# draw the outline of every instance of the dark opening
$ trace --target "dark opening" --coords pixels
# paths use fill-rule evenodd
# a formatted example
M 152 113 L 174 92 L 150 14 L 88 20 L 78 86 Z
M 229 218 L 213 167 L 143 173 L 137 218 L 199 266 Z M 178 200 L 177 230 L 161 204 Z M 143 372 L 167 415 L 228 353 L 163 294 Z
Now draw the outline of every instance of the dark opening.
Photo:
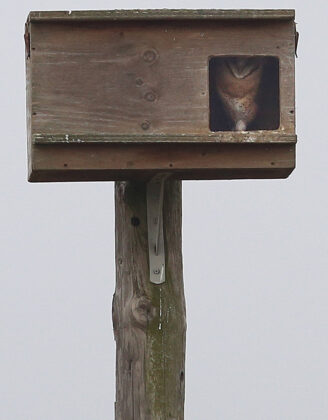
M 224 56 L 210 58 L 209 66 L 210 131 L 234 131 L 275 130 L 279 128 L 280 122 L 279 87 L 279 59 L 271 56 Z

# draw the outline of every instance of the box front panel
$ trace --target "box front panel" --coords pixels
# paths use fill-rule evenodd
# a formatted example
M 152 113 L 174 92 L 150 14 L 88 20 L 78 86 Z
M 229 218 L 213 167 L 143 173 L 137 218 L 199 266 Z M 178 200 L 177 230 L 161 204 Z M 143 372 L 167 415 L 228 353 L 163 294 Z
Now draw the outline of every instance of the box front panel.
M 294 134 L 294 32 L 292 21 L 229 21 L 197 21 L 191 22 L 165 21 L 145 22 L 40 22 L 31 24 L 32 99 L 32 134 L 69 136 L 116 135 L 211 135 L 209 100 L 209 62 L 212 57 L 247 55 L 261 55 L 275 57 L 279 60 L 280 84 L 280 125 L 276 132 L 283 134 Z

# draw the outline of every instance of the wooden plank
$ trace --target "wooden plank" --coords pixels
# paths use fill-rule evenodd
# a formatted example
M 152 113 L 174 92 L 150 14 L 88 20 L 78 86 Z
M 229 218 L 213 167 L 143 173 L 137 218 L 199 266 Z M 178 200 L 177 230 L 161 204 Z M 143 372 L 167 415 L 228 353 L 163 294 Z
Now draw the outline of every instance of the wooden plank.
M 147 181 L 157 174 L 165 171 L 144 170 L 142 171 L 128 170 L 120 172 L 112 170 L 69 170 L 65 171 L 55 170 L 51 171 L 47 170 L 34 170 L 30 175 L 29 182 L 74 182 L 117 181 L 131 180 L 140 181 Z M 293 171 L 294 168 L 272 168 L 232 169 L 200 169 L 172 171 L 172 178 L 180 180 L 230 180 L 253 179 L 283 179 L 288 177 Z
M 146 183 L 122 182 L 115 184 L 116 282 L 116 288 L 113 300 L 113 322 L 115 338 L 117 346 L 116 371 L 116 391 L 115 420 L 152 420 L 171 419 L 184 420 L 184 382 L 186 317 L 182 268 L 181 233 L 181 181 L 167 181 L 165 189 L 164 198 L 163 223 L 166 248 L 166 282 L 160 285 L 154 285 L 149 281 L 146 199 Z
M 60 21 L 101 20 L 174 20 L 186 19 L 193 20 L 197 19 L 216 20 L 233 20 L 240 19 L 244 20 L 263 19 L 275 19 L 290 20 L 295 18 L 295 10 L 291 9 L 200 9 L 136 9 L 132 10 L 102 10 L 80 11 L 32 11 L 29 15 L 28 20 L 32 22 L 49 21 Z
M 27 144 L 28 166 L 28 173 L 32 173 L 32 142 L 33 144 L 32 133 L 32 66 L 31 61 L 29 56 L 30 52 L 30 47 L 29 42 L 30 40 L 29 25 L 25 25 L 25 34 L 24 36 L 26 45 L 25 56 L 26 60 L 25 61 L 26 83 L 26 115 L 27 137 Z
M 209 135 L 209 90 L 208 61 L 210 56 L 233 55 L 267 55 L 276 56 L 280 59 L 281 113 L 281 123 L 278 132 L 283 135 L 295 134 L 294 93 L 294 52 L 295 42 L 294 25 L 292 21 L 267 21 L 245 22 L 227 21 L 219 23 L 210 21 L 202 22 L 196 21 L 186 26 L 174 21 L 162 22 L 113 22 L 109 25 L 105 22 L 92 23 L 86 22 L 64 25 L 60 23 L 31 23 L 31 59 L 33 63 L 32 83 L 32 129 L 34 134 L 49 135 L 61 133 L 71 135 L 135 135 L 162 135 Z
M 165 144 L 118 144 L 90 145 L 85 144 L 33 146 L 32 167 L 28 177 L 31 182 L 55 181 L 124 180 L 135 178 L 147 178 L 157 172 L 172 172 L 177 179 L 192 179 L 259 178 L 277 178 L 289 176 L 295 165 L 295 145 L 291 144 Z
M 71 144 L 81 144 L 85 143 L 90 144 L 133 143 L 218 143 L 289 143 L 294 144 L 297 140 L 297 136 L 292 134 L 286 135 L 282 135 L 278 132 L 272 131 L 253 132 L 217 132 L 206 136 L 188 135 L 112 135 L 83 135 L 55 134 L 51 135 L 33 134 L 33 144 L 38 145 Z

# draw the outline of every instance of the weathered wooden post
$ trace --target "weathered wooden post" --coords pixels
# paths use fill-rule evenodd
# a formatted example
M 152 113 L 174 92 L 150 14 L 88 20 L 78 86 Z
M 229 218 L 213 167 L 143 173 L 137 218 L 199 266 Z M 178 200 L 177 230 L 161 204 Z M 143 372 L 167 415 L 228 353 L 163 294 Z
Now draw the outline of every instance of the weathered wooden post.
M 293 10 L 125 10 L 118 11 L 48 12 L 31 12 L 26 25 L 27 105 L 29 168 L 29 182 L 71 181 L 115 181 L 116 247 L 116 288 L 113 301 L 113 323 L 117 348 L 116 405 L 116 420 L 180 420 L 184 419 L 185 340 L 186 322 L 182 270 L 181 235 L 181 179 L 200 179 L 286 178 L 295 166 L 295 146 L 294 61 L 296 33 Z
M 150 283 L 149 275 L 147 229 L 147 185 L 143 182 L 117 182 L 115 187 L 116 217 L 116 258 L 117 276 L 116 289 L 113 302 L 113 319 L 115 336 L 117 344 L 117 370 L 116 419 L 183 419 L 184 401 L 185 323 L 185 309 L 182 270 L 181 239 L 181 181 L 168 181 L 164 195 L 163 222 L 166 244 L 166 259 L 165 282 L 158 284 Z

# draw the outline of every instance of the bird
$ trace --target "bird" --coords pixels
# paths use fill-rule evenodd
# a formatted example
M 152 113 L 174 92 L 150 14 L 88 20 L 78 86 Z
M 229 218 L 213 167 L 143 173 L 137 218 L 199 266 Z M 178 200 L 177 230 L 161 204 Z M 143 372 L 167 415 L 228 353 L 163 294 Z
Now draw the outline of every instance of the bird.
M 251 122 L 255 119 L 258 112 L 258 106 L 256 99 L 259 89 L 263 72 L 264 62 L 264 57 L 240 56 L 224 57 L 217 61 L 217 66 L 215 80 L 215 84 L 217 92 L 229 117 L 230 117 L 234 125 L 233 131 L 245 131 Z

